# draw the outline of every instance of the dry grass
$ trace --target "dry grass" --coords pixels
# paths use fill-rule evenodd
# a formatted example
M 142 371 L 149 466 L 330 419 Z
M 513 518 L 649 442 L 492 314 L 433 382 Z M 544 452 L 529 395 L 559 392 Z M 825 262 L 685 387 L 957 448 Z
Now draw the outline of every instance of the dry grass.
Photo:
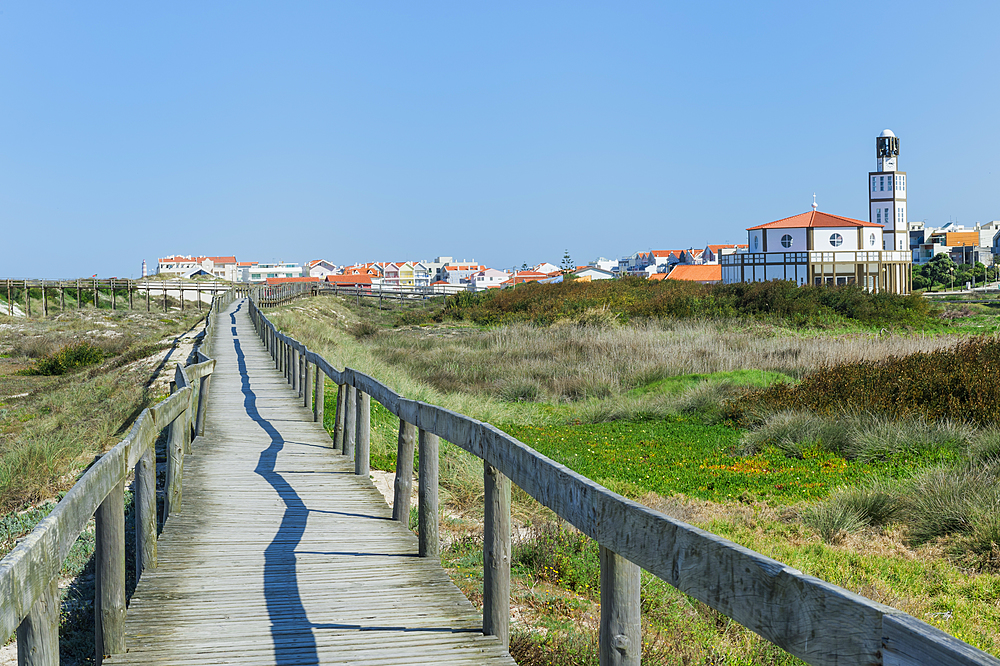
M 510 399 L 578 400 L 592 397 L 603 398 L 666 377 L 750 369 L 782 372 L 795 378 L 835 361 L 874 360 L 952 346 L 956 340 L 950 337 L 910 336 L 881 337 L 858 333 L 839 335 L 821 334 L 805 335 L 758 322 L 685 320 L 643 322 L 615 328 L 566 323 L 545 327 L 516 324 L 490 330 L 450 329 L 441 327 L 393 331 L 367 336 L 366 342 L 381 359 L 404 368 L 443 392 L 476 392 Z

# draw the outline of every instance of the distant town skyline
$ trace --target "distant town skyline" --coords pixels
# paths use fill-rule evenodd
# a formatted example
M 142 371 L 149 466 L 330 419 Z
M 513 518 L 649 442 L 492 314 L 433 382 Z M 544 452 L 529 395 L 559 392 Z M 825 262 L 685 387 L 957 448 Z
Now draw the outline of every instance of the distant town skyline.
M 815 192 L 820 212 L 868 220 L 867 173 L 875 169 L 874 138 L 885 128 L 895 132 L 914 195 L 907 201 L 909 220 L 970 225 L 1000 219 L 1000 129 L 998 123 L 1000 42 L 993 33 L 1000 16 L 996 2 L 914 3 L 885 10 L 861 1 L 831 4 L 715 2 L 681 7 L 655 3 L 508 3 L 501 7 L 448 2 L 411 4 L 235 3 L 149 5 L 0 2 L 0 121 L 0 277 L 140 276 L 142 263 L 175 253 L 230 254 L 257 261 L 326 259 L 335 263 L 462 256 L 496 268 L 560 261 L 566 249 L 577 264 L 640 250 L 701 248 L 710 243 L 746 243 L 746 228 L 808 211 Z

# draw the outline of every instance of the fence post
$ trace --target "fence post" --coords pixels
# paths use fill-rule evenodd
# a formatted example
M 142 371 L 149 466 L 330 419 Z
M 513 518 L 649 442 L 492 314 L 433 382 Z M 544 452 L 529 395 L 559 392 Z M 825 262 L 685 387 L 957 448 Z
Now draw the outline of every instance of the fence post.
M 302 386 L 300 393 L 303 399 L 303 405 L 306 409 L 310 409 L 311 407 L 313 375 L 313 365 L 309 363 L 308 359 L 303 355 L 303 365 L 304 365 Z
M 60 598 L 57 579 L 53 578 L 49 583 L 42 588 L 42 592 L 32 606 L 28 614 L 21 622 L 16 631 L 17 651 L 17 662 L 19 666 L 59 666 L 59 645 L 58 634 L 60 603 Z
M 398 436 L 396 468 L 394 483 L 393 518 L 408 527 L 409 523 L 409 511 L 412 492 L 412 483 L 416 430 L 413 424 L 400 420 Z
M 315 394 L 313 406 L 314 422 L 323 423 L 324 411 L 324 404 L 325 398 L 324 394 L 325 388 L 325 373 L 320 371 L 319 365 L 314 365 L 315 375 Z
M 125 560 L 124 543 L 124 478 L 111 491 L 98 508 L 95 514 L 95 649 L 96 664 L 101 665 L 104 656 L 124 652 L 125 589 L 124 564 Z
M 346 411 L 346 396 L 348 387 L 344 384 L 339 384 L 338 388 L 335 419 L 334 438 L 334 450 L 344 451 Z
M 205 418 L 207 403 L 207 396 L 210 386 L 211 374 L 201 376 L 199 383 L 199 396 L 198 401 L 195 433 L 198 437 L 204 434 Z
M 355 475 L 363 476 L 367 479 L 370 473 L 370 395 L 356 388 L 356 408 L 357 412 L 356 421 L 357 433 L 356 440 Z
M 157 564 L 157 521 L 155 443 L 155 439 L 148 443 L 148 448 L 136 464 L 134 470 L 135 481 L 134 490 L 134 499 L 136 530 L 136 546 L 135 550 L 136 580 L 140 579 L 143 571 L 147 569 L 155 569 Z
M 510 582 L 511 538 L 510 517 L 511 483 L 509 479 L 490 464 L 484 461 L 484 598 L 483 634 L 497 636 L 505 647 L 509 647 L 510 607 Z
M 298 392 L 298 397 L 302 398 L 306 392 L 304 388 L 306 375 L 308 371 L 306 366 L 308 365 L 304 352 L 300 351 L 297 351 L 298 362 L 296 367 L 297 379 L 296 383 Z
M 186 414 L 182 413 L 170 423 L 166 448 L 167 457 L 164 499 L 164 521 L 172 511 L 179 509 L 182 498 L 181 482 L 183 471 L 184 434 L 185 428 Z
M 601 545 L 600 550 L 601 613 L 599 637 L 600 666 L 639 666 L 641 654 L 640 579 L 640 567 Z
M 419 458 L 418 481 L 418 533 L 419 541 L 418 554 L 422 557 L 439 557 L 438 490 L 439 439 L 437 435 L 420 429 L 418 439 Z
M 354 460 L 357 429 L 356 425 L 357 413 L 357 390 L 349 384 L 345 386 L 345 398 L 346 404 L 344 424 L 343 454 L 349 457 L 349 460 Z

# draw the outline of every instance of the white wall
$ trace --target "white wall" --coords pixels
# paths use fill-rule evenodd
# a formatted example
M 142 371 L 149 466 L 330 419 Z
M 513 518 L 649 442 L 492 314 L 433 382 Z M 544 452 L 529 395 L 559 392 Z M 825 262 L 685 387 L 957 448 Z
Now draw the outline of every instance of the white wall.
M 803 252 L 807 251 L 807 232 L 806 228 L 787 228 L 785 229 L 766 229 L 767 249 L 768 253 L 779 252 Z M 786 235 L 790 236 L 792 240 L 791 247 L 785 248 L 781 243 L 781 239 Z
M 857 231 L 856 227 L 841 228 L 829 227 L 823 227 L 819 228 L 814 228 L 813 233 L 814 250 L 819 251 L 846 251 L 864 249 L 858 247 Z M 842 244 L 838 246 L 834 246 L 831 242 L 831 236 L 835 233 L 840 235 L 843 240 Z

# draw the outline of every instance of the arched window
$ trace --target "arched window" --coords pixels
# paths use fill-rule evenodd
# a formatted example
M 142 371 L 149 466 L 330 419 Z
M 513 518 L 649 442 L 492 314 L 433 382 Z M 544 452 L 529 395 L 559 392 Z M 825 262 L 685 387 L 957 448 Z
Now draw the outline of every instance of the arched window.
M 838 233 L 833 233 L 830 237 L 830 242 L 832 246 L 837 247 L 841 246 L 843 242 L 843 237 Z
M 874 233 L 873 232 L 870 236 L 870 245 L 874 247 L 876 242 L 876 237 Z
M 792 245 L 792 236 L 789 234 L 784 234 L 781 239 L 781 245 L 785 248 L 790 248 Z
M 754 249 L 757 250 L 759 245 L 759 237 L 755 235 L 753 239 L 753 241 Z

